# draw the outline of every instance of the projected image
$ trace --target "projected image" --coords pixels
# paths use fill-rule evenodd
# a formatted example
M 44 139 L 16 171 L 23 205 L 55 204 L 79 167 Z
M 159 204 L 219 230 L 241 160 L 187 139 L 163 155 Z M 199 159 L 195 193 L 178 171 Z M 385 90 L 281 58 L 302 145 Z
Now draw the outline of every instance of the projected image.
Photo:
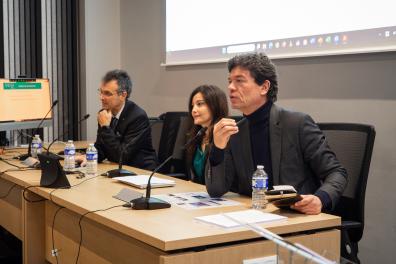
M 269 1 L 257 0 L 218 0 L 214 1 L 204 0 L 197 1 L 187 0 L 166 0 L 166 58 L 168 64 L 177 63 L 223 61 L 237 53 L 259 51 L 263 51 L 273 58 L 292 57 L 396 50 L 396 17 L 393 13 L 396 8 L 396 2 L 387 0 L 369 1 L 359 1 L 355 0 L 345 1 L 337 0 L 327 1 L 302 0 L 298 1 L 288 0 Z

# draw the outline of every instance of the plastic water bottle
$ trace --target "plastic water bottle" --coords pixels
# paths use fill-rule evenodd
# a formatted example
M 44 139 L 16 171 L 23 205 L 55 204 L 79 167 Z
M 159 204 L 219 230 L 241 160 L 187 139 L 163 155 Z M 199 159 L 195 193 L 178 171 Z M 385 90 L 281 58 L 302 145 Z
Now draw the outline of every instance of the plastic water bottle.
M 264 170 L 264 166 L 260 165 L 257 165 L 257 170 L 253 173 L 252 180 L 252 208 L 260 210 L 261 209 L 265 209 L 267 205 L 268 202 L 265 195 L 265 191 L 267 191 L 268 187 L 268 176 L 266 172 Z
M 32 141 L 31 150 L 31 155 L 33 158 L 37 158 L 39 153 L 40 155 L 42 152 L 42 142 L 39 135 L 37 135 L 39 134 L 35 135 Z
M 97 173 L 97 168 L 98 156 L 96 148 L 95 149 L 94 144 L 90 143 L 86 153 L 87 164 L 86 162 L 86 174 L 89 175 L 96 175 Z
M 63 166 L 65 171 L 73 171 L 75 168 L 75 146 L 73 142 L 73 140 L 68 140 L 64 150 L 64 166 Z

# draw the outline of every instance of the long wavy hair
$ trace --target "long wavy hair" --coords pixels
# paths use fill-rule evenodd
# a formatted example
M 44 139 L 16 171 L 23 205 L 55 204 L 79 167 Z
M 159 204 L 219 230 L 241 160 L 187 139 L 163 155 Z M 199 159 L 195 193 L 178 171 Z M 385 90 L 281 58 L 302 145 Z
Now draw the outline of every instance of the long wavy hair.
M 228 116 L 228 108 L 227 99 L 226 95 L 221 89 L 214 85 L 200 85 L 192 91 L 188 101 L 189 117 L 190 128 L 187 136 L 188 140 L 192 139 L 202 127 L 199 125 L 195 125 L 192 115 L 192 102 L 193 98 L 196 94 L 201 93 L 203 97 L 205 102 L 208 107 L 212 118 L 211 123 L 208 128 L 209 138 L 210 144 L 213 140 L 213 126 L 221 119 Z M 205 135 L 202 136 L 196 140 L 196 144 L 191 144 L 187 149 L 187 160 L 188 166 L 191 166 L 192 159 L 197 146 L 201 144 L 203 139 Z M 208 151 L 208 148 L 205 150 Z

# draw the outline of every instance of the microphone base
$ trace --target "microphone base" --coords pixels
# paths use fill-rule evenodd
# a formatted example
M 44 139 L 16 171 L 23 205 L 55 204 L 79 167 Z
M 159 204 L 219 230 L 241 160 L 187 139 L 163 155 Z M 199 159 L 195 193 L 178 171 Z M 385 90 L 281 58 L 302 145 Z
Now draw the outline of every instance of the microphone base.
M 151 197 L 150 198 L 142 197 L 140 198 L 134 199 L 130 201 L 132 209 L 139 210 L 153 210 L 169 208 L 171 207 L 171 203 L 170 205 L 169 203 L 159 199 Z
M 113 169 L 115 170 L 111 170 L 107 172 L 106 171 L 106 176 L 108 176 L 110 178 L 116 177 L 131 176 L 137 175 L 136 173 L 123 169 Z

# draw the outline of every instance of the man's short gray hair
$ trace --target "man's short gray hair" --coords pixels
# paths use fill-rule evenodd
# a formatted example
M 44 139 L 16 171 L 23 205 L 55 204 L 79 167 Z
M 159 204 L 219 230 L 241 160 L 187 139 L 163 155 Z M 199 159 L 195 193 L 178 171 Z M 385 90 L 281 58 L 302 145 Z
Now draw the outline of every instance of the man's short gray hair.
M 127 97 L 128 99 L 132 91 L 132 82 L 127 72 L 123 70 L 116 69 L 106 73 L 102 80 L 104 84 L 105 84 L 113 80 L 116 80 L 118 85 L 118 92 L 119 94 L 125 91 L 127 93 Z

